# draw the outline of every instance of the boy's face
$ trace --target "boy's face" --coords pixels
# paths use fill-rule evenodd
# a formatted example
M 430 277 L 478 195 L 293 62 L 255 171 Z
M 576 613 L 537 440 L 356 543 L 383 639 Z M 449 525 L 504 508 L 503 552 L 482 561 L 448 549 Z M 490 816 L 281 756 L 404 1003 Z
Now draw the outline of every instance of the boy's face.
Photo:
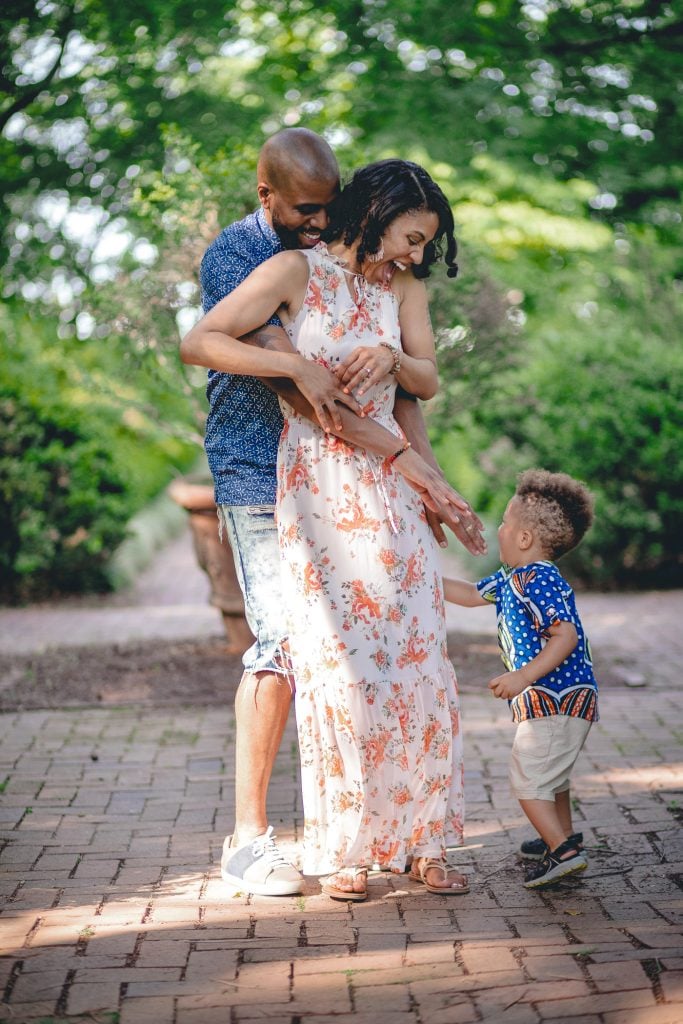
M 498 531 L 498 538 L 500 558 L 502 562 L 512 567 L 517 567 L 526 561 L 525 550 L 520 547 L 521 536 L 524 529 L 521 519 L 522 506 L 518 497 L 514 496 L 508 504 Z

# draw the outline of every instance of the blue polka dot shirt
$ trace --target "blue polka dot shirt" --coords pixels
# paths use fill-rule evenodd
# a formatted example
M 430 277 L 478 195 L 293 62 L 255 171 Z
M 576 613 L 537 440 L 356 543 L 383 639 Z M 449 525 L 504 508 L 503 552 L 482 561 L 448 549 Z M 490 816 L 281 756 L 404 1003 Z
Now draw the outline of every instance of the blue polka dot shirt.
M 552 562 L 541 561 L 513 569 L 505 566 L 476 584 L 479 593 L 486 600 L 496 604 L 498 623 L 498 639 L 503 661 L 509 672 L 521 668 L 539 654 L 551 634 L 547 631 L 554 622 L 563 621 L 571 622 L 577 630 L 578 641 L 574 650 L 555 670 L 541 678 L 509 702 L 515 721 L 558 714 L 597 720 L 597 684 L 594 677 L 589 643 L 577 612 L 573 590 Z
M 216 504 L 240 505 L 275 504 L 277 446 L 283 423 L 277 396 L 255 378 L 209 370 L 206 392 L 210 407 L 206 425 L 205 448 L 215 487 Z M 223 230 L 205 252 L 200 269 L 200 280 L 203 310 L 207 312 L 235 288 L 261 263 L 282 250 L 280 241 L 260 209 Z M 274 316 L 268 323 L 280 324 Z

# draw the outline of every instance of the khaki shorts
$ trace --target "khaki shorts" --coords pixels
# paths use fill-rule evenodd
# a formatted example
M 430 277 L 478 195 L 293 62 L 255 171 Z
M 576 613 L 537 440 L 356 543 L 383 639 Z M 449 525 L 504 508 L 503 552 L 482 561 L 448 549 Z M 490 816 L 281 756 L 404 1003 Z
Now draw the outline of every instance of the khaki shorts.
M 553 801 L 556 794 L 569 789 L 571 772 L 589 733 L 593 722 L 564 715 L 554 715 L 524 721 L 518 724 L 512 750 L 510 769 L 510 781 L 515 796 L 520 800 L 546 800 Z

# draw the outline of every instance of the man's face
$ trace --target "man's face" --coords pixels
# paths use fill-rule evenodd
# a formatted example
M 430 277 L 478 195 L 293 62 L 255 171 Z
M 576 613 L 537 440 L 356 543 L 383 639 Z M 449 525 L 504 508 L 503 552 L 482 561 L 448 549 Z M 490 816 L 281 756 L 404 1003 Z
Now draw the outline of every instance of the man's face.
M 263 183 L 258 184 L 258 194 L 269 224 L 273 227 L 285 249 L 310 248 L 316 245 L 320 240 L 320 234 L 327 227 L 329 220 L 328 209 L 339 194 L 339 181 L 316 181 L 305 177 L 295 178 L 289 180 L 286 188 L 275 189 Z

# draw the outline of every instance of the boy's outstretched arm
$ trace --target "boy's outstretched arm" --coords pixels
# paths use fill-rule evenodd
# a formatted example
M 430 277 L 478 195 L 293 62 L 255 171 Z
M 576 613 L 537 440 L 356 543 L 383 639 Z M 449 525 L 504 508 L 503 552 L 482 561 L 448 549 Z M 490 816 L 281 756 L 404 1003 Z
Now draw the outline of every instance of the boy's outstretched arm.
M 467 607 L 473 607 L 490 604 L 479 593 L 475 584 L 461 579 L 453 578 L 443 577 L 444 599 L 449 602 Z
M 578 635 L 575 627 L 571 622 L 557 621 L 548 628 L 551 634 L 542 651 L 520 669 L 503 673 L 489 682 L 488 687 L 497 698 L 512 699 L 539 679 L 553 671 L 572 653 L 578 643 Z

